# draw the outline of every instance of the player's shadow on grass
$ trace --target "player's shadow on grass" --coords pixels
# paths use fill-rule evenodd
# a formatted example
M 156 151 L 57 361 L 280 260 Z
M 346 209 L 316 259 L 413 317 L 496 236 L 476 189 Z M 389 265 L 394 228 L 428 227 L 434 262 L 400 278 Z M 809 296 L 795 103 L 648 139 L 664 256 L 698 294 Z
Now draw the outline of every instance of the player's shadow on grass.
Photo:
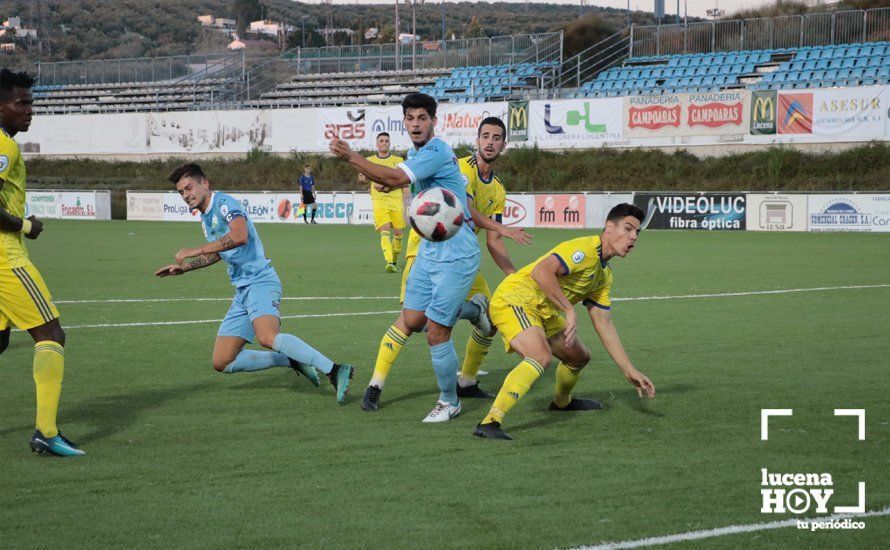
M 429 390 L 419 390 L 399 395 L 391 399 L 381 397 L 380 406 L 381 410 L 388 406 L 394 405 L 402 401 L 406 401 L 421 397 L 430 396 L 438 396 L 439 392 L 434 385 Z M 361 396 L 365 392 L 365 387 L 362 387 L 358 390 Z M 350 394 L 352 394 L 352 390 L 350 390 Z
M 609 404 L 604 404 L 605 409 L 597 411 L 571 412 L 551 411 L 547 410 L 550 401 L 542 401 L 534 403 L 535 409 L 543 415 L 540 418 L 515 425 L 508 425 L 505 429 L 509 432 L 522 432 L 527 430 L 550 425 L 584 415 L 608 414 Z
M 624 405 L 642 414 L 658 418 L 662 418 L 666 416 L 664 413 L 652 409 L 657 405 L 659 396 L 679 394 L 698 390 L 697 386 L 690 384 L 680 383 L 682 384 L 663 385 L 656 387 L 656 397 L 652 400 L 645 398 L 640 398 L 637 394 L 635 389 L 624 387 L 617 389 L 604 390 L 609 397 L 609 399 L 603 403 L 608 407 L 618 405 Z
M 144 391 L 134 391 L 111 396 L 104 396 L 83 400 L 72 406 L 63 406 L 60 415 L 60 424 L 63 428 L 67 424 L 81 423 L 93 426 L 93 430 L 85 433 L 79 432 L 76 436 L 72 432 L 72 438 L 81 446 L 110 436 L 134 424 L 141 414 L 148 410 L 162 406 L 167 401 L 197 392 L 211 386 L 212 382 L 204 382 L 181 387 L 153 389 Z M 7 428 L 0 430 L 0 436 L 32 430 L 33 424 Z
M 316 387 L 303 376 L 299 376 L 289 369 L 285 372 L 274 372 L 286 369 L 270 369 L 269 372 L 259 373 L 238 373 L 239 379 L 231 381 L 227 389 L 233 391 L 256 390 L 283 389 L 301 393 L 314 393 L 333 388 L 324 373 L 318 372 L 320 387 Z
M 132 391 L 111 396 L 103 396 L 82 401 L 76 406 L 63 410 L 62 422 L 77 422 L 94 426 L 91 431 L 78 436 L 75 440 L 80 446 L 106 438 L 133 425 L 143 413 L 151 409 L 162 407 L 165 402 L 194 394 L 212 386 L 210 381 L 183 386 Z

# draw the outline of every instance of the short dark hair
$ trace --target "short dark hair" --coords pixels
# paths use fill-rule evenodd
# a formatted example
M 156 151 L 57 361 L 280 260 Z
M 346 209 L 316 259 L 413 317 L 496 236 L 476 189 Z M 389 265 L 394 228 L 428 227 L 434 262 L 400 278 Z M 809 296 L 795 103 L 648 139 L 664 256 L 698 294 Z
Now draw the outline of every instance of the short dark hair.
M 29 89 L 33 87 L 36 79 L 26 72 L 14 72 L 5 68 L 0 71 L 0 100 L 6 100 L 10 92 L 15 88 L 24 88 Z
M 380 138 L 381 137 L 390 137 L 390 134 L 387 132 L 381 132 L 376 136 L 375 140 Z
M 311 168 L 310 164 L 304 164 L 304 168 L 303 166 L 304 170 L 306 168 Z
M 200 166 L 194 163 L 188 163 L 179 167 L 172 172 L 168 178 L 172 183 L 177 184 L 182 178 L 187 177 L 206 179 L 206 178 Z
M 477 138 L 481 133 L 483 126 L 488 125 L 493 125 L 499 127 L 503 132 L 503 136 L 506 141 L 507 132 L 506 127 L 504 123 L 500 118 L 494 116 L 490 116 L 485 118 L 480 122 L 477 133 Z
M 640 208 L 632 204 L 625 203 L 621 203 L 612 208 L 607 215 L 606 221 L 616 222 L 626 217 L 631 216 L 637 219 L 642 223 L 644 221 L 646 213 Z
M 412 93 L 405 96 L 402 102 L 403 115 L 405 115 L 408 109 L 422 108 L 426 110 L 430 118 L 435 118 L 436 114 L 437 104 L 435 99 L 427 94 L 419 93 Z

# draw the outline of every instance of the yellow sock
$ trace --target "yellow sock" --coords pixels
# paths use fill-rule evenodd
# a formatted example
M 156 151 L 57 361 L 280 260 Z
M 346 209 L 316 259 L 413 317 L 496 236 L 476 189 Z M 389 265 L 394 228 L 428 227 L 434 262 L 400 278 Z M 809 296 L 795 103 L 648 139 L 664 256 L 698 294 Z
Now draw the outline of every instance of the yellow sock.
M 487 355 L 492 344 L 492 338 L 487 338 L 474 328 L 468 341 L 466 347 L 465 356 L 460 374 L 460 380 L 468 382 L 475 381 L 480 367 L 482 363 Z
M 392 240 L 393 260 L 394 264 L 397 261 L 402 248 L 402 241 L 403 235 L 398 236 L 393 236 Z
M 36 386 L 37 409 L 36 422 L 36 427 L 45 436 L 49 438 L 54 437 L 58 434 L 56 420 L 62 385 L 64 366 L 64 348 L 59 344 L 52 341 L 43 341 L 35 343 L 35 352 L 33 366 L 33 375 Z
M 554 399 L 554 403 L 560 407 L 565 407 L 571 402 L 572 396 L 572 391 L 579 379 L 583 369 L 576 369 L 560 362 L 556 369 L 556 379 Z
M 382 389 L 384 383 L 394 362 L 395 362 L 402 348 L 408 340 L 408 336 L 403 333 L 393 324 L 388 329 L 381 341 L 371 382 L 371 385 L 375 385 Z
M 484 424 L 494 422 L 502 422 L 504 417 L 529 390 L 534 383 L 541 375 L 544 369 L 539 363 L 527 357 L 511 371 L 506 378 L 488 414 L 482 422 Z
M 387 263 L 393 263 L 393 250 L 389 231 L 380 231 L 380 242 L 384 257 Z

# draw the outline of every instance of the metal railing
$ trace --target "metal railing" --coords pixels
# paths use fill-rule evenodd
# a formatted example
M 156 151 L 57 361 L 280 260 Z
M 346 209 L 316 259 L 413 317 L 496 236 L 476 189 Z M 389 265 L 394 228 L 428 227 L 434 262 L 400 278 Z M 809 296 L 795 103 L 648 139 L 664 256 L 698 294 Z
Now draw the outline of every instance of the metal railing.
M 890 8 L 877 8 L 866 10 L 856 10 L 740 20 L 727 20 L 670 25 L 631 27 L 629 57 L 639 57 L 684 54 L 689 53 L 710 53 L 746 50 L 792 48 L 890 40 Z
M 562 32 L 442 41 L 432 41 L 403 44 L 382 44 L 313 48 L 297 48 L 282 55 L 292 57 L 296 74 L 314 74 L 348 72 L 429 69 L 443 69 L 467 66 L 513 64 L 522 62 L 561 61 Z
M 174 56 L 151 58 L 132 58 L 55 62 L 38 62 L 37 77 L 39 86 L 95 85 L 137 82 L 152 82 L 193 78 L 197 75 L 208 77 L 229 77 L 243 68 L 244 54 L 240 52 L 234 53 Z
M 559 88 L 572 87 L 577 87 L 597 74 L 621 62 L 629 56 L 630 48 L 630 28 L 626 27 L 610 36 L 567 59 L 561 64 L 559 77 L 555 86 Z

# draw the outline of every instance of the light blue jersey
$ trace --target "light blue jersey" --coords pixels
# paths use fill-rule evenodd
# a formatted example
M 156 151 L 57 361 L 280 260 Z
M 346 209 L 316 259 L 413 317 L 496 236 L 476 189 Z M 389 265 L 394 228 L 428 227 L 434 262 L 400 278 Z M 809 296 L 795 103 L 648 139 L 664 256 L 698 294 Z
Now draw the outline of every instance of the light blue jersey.
M 232 197 L 224 193 L 214 192 L 211 198 L 210 206 L 206 212 L 202 213 L 202 228 L 208 243 L 218 240 L 230 231 L 229 223 L 237 217 L 243 217 L 246 221 L 248 229 L 248 243 L 233 249 L 220 252 L 220 256 L 227 265 L 228 271 L 232 284 L 236 287 L 241 287 L 259 282 L 278 281 L 278 277 L 270 261 L 265 255 L 264 248 L 253 223 L 245 213 L 240 203 Z
M 456 158 L 450 146 L 439 138 L 435 137 L 419 149 L 413 148 L 408 151 L 407 160 L 397 166 L 410 178 L 414 194 L 430 188 L 439 187 L 447 189 L 456 195 L 462 206 L 465 216 L 465 222 L 458 233 L 450 239 L 440 242 L 423 241 L 420 247 L 418 257 L 429 261 L 442 262 L 451 262 L 480 254 L 478 242 L 473 230 L 467 199 L 466 186 Z

